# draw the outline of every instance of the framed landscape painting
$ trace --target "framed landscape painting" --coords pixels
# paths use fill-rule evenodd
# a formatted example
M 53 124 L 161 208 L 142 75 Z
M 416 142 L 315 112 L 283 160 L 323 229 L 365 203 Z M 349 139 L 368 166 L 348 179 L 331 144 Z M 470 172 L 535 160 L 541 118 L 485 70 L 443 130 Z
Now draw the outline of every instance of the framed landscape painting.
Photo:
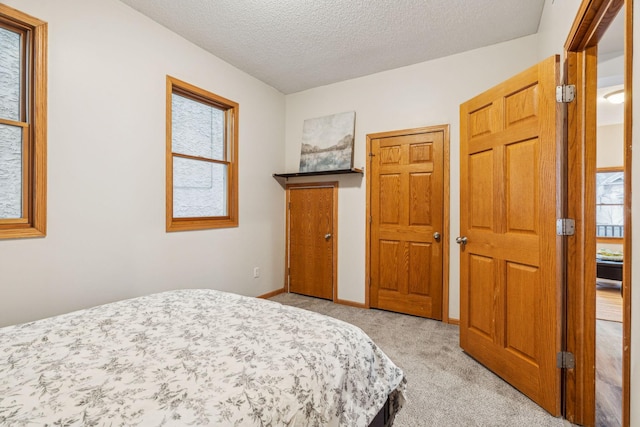
M 300 163 L 299 172 L 312 172 L 351 169 L 353 165 L 353 152 L 355 124 L 355 112 L 353 111 L 305 120 L 303 126 Z

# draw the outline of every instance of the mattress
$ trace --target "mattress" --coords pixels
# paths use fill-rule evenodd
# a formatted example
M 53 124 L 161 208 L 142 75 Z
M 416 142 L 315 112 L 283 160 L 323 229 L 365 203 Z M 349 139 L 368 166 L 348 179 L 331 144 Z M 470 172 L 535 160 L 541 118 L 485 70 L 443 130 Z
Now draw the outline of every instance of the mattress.
M 211 290 L 170 291 L 100 306 L 55 317 L 0 329 L 0 425 L 123 425 L 128 426 L 179 425 L 252 426 L 368 426 L 391 395 L 396 405 L 401 402 L 406 381 L 402 372 L 363 331 L 353 325 L 315 313 L 269 301 Z

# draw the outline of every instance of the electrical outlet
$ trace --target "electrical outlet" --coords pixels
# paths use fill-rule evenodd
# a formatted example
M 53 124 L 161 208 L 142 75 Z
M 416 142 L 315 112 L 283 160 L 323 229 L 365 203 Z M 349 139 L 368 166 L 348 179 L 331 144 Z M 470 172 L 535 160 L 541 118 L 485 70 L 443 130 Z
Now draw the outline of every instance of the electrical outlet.
M 255 278 L 259 278 L 260 276 L 260 271 L 259 267 L 254 267 L 253 272 L 253 277 Z

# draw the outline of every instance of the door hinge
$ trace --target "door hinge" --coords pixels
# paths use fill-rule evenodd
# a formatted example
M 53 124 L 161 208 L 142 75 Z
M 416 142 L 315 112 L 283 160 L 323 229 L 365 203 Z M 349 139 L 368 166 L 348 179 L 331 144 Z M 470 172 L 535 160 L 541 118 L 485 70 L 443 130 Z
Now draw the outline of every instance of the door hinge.
M 372 152 L 371 152 L 367 155 L 370 157 L 374 157 L 376 155 Z
M 372 216 L 370 216 L 369 219 L 369 224 L 372 224 Z
M 556 87 L 556 101 L 559 103 L 569 103 L 575 100 L 576 90 L 576 85 L 560 85 Z
M 575 359 L 573 353 L 564 351 L 562 351 L 557 353 L 557 368 L 564 369 L 575 369 Z
M 575 220 L 567 218 L 560 218 L 562 219 L 557 219 L 556 224 L 556 234 L 559 236 L 573 236 L 575 233 Z

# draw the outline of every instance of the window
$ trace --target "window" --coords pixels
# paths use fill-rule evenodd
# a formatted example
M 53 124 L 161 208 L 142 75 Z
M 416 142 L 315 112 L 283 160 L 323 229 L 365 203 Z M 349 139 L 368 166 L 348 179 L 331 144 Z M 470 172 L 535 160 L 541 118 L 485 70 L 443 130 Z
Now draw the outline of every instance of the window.
M 596 176 L 596 235 L 598 239 L 607 238 L 621 239 L 624 235 L 624 171 L 620 168 L 612 168 L 608 169 L 598 169 Z
M 47 105 L 46 92 L 47 24 L 37 19 L 4 5 L 0 4 L 0 238 L 14 238 L 44 236 L 46 232 L 46 111 Z
M 237 133 L 239 105 L 236 103 L 171 77 L 167 75 L 167 184 L 166 227 L 167 231 L 174 231 L 229 227 L 238 226 L 238 137 Z

